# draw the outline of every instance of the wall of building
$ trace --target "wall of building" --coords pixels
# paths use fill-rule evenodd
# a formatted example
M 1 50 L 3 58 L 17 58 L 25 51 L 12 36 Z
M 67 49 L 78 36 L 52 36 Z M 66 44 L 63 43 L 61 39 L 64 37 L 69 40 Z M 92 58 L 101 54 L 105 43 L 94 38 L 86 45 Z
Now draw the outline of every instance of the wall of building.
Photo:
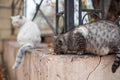
M 16 35 L 14 34 L 15 35 L 10 34 L 12 33 L 11 28 L 11 19 L 10 18 L 12 14 L 12 10 L 11 6 L 12 0 L 0 0 L 0 53 L 1 53 L 3 49 L 3 45 L 2 45 L 4 41 L 9 40 L 15 40 L 16 39 Z M 18 5 L 16 5 L 14 15 L 15 13 L 15 16 L 18 11 L 18 9 L 17 8 L 20 2 L 19 1 Z M 18 0 L 14 0 L 16 4 L 16 2 Z

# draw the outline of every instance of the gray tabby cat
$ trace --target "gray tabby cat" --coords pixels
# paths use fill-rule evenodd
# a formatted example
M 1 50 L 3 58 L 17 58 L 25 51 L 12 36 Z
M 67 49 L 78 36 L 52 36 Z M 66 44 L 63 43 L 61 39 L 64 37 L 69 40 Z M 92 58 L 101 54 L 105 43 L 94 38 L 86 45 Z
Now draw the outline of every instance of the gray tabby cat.
M 17 68 L 20 63 L 23 56 L 25 52 L 31 49 L 33 49 L 39 47 L 39 46 L 41 42 L 41 34 L 38 26 L 33 22 L 27 19 L 23 16 L 17 15 L 19 16 L 13 16 L 11 17 L 12 21 L 12 25 L 16 28 L 19 28 L 19 32 L 17 36 L 17 41 L 21 47 L 20 48 L 18 51 L 15 62 L 13 66 L 13 69 Z
M 72 53 L 83 54 L 87 52 L 88 53 L 92 53 L 96 55 L 100 55 L 101 56 L 106 55 L 110 53 L 116 53 L 116 57 L 114 62 L 112 66 L 112 72 L 115 73 L 120 64 L 120 27 L 119 27 L 115 24 L 114 23 L 109 21 L 101 20 L 102 21 L 98 21 L 93 23 L 82 25 L 64 34 L 56 36 L 54 38 L 55 42 L 54 40 L 55 51 L 57 54 L 62 53 Z

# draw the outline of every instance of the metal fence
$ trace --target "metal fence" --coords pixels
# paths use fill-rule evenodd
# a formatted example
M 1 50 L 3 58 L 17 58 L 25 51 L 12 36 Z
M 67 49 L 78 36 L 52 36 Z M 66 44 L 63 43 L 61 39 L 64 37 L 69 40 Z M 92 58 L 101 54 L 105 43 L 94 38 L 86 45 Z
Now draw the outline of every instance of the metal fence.
M 76 0 L 63 0 L 64 2 L 64 9 L 63 11 L 59 11 L 59 1 L 61 0 L 56 0 L 55 7 L 56 15 L 55 13 L 56 19 L 55 18 L 56 22 L 55 20 L 56 23 L 54 28 L 53 25 L 43 12 L 40 7 L 41 7 L 41 5 L 44 0 L 40 0 L 39 4 L 38 2 L 37 4 L 35 0 L 33 0 L 34 2 L 35 5 L 36 3 L 36 8 L 35 13 L 32 20 L 34 20 L 38 12 L 40 12 L 40 13 L 50 27 L 52 31 L 53 31 L 55 35 L 59 34 L 59 27 L 60 29 L 59 25 L 59 21 L 61 17 L 63 20 L 63 28 L 61 33 L 65 33 L 74 28 L 75 25 L 74 24 L 75 20 L 74 22 L 74 15 L 75 17 L 74 12 L 74 1 Z M 78 10 L 79 14 L 79 25 L 82 25 L 83 23 L 83 21 L 86 15 L 91 14 L 93 14 L 97 16 L 98 17 L 100 18 L 98 19 L 104 19 L 105 15 L 104 6 L 104 0 L 100 0 L 100 9 L 83 9 L 82 6 L 82 0 L 78 0 L 79 7 L 78 5 L 79 11 Z M 10 8 L 12 9 L 11 11 L 12 15 L 11 13 L 12 16 L 16 14 L 20 14 L 20 12 L 22 9 L 24 13 L 23 14 L 25 13 L 26 9 L 25 10 L 26 6 L 26 0 L 12 0 L 11 5 L 10 7 L 9 5 L 9 9 Z M 14 28 L 12 27 L 11 26 L 12 34 L 14 33 Z M 82 16 L 82 12 L 87 12 L 83 17 Z M 17 12 L 15 11 L 16 7 L 17 4 L 18 8 L 17 6 L 18 11 Z M 8 6 L 0 6 L 1 7 L 8 8 L 8 7 Z M 101 13 L 101 15 L 98 15 L 98 13 Z
M 59 18 L 62 17 L 63 17 L 64 21 L 64 29 L 62 30 L 65 30 L 61 33 L 64 33 L 74 28 L 74 21 L 75 23 L 74 18 L 74 0 L 64 0 L 64 11 L 59 12 L 59 8 L 58 3 L 59 5 L 59 0 L 56 0 L 56 33 L 58 33 L 59 25 Z M 85 17 L 87 15 L 91 13 L 97 16 L 101 19 L 104 19 L 104 0 L 100 0 L 100 9 L 82 9 L 82 0 L 78 0 L 79 2 L 79 7 L 78 5 L 79 9 L 79 25 L 82 25 L 83 24 L 83 20 Z M 82 19 L 82 12 L 87 12 L 84 16 Z M 101 13 L 102 15 L 101 16 L 96 13 Z

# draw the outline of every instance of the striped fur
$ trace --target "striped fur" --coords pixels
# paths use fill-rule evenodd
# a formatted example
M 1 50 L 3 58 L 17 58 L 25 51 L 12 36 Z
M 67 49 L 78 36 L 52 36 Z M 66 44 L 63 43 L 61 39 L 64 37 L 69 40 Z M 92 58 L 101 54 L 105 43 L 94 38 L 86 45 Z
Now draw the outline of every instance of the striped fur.
M 34 48 L 35 47 L 31 44 L 26 44 L 22 46 L 18 51 L 15 62 L 13 66 L 13 69 L 16 69 L 21 62 L 22 58 L 26 51 L 28 51 Z
M 115 60 L 112 66 L 112 71 L 114 74 L 120 65 L 120 48 L 117 48 L 117 51 L 115 51 L 117 55 L 116 56 Z

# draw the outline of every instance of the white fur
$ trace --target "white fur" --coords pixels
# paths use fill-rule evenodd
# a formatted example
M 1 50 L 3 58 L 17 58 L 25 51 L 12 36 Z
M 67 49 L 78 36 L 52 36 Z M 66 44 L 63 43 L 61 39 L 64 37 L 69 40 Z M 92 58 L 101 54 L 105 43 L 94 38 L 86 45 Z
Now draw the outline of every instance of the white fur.
M 12 21 L 12 25 L 16 28 L 19 28 L 25 23 L 26 19 L 23 15 L 21 20 L 20 17 L 19 19 L 20 15 L 17 16 L 13 16 L 11 17 Z
M 21 62 L 21 59 L 23 58 L 19 58 L 19 56 L 23 56 L 23 54 L 24 54 L 22 50 L 24 50 L 24 53 L 26 49 L 29 49 L 39 47 L 41 40 L 41 36 L 40 31 L 37 25 L 38 24 L 36 24 L 33 22 L 29 20 L 27 20 L 23 15 L 22 17 L 18 15 L 19 16 L 15 16 L 11 17 L 13 26 L 16 28 L 16 27 L 19 28 L 20 28 L 17 38 L 17 42 L 18 42 L 20 46 L 22 46 L 19 50 L 17 54 L 15 63 L 13 67 L 14 68 L 18 68 L 16 67 L 20 64 L 17 62 Z M 27 45 L 28 43 L 29 45 L 30 46 Z
M 30 21 L 27 22 L 21 27 L 17 37 L 17 41 L 18 41 L 20 45 L 22 45 L 26 43 L 34 43 L 35 46 L 40 43 L 41 39 L 40 36 L 40 32 L 38 26 L 34 23 Z
M 80 28 L 76 28 L 74 32 L 75 33 L 79 32 L 80 33 L 85 37 L 87 37 L 88 33 L 88 29 L 85 27 L 78 27 Z
M 29 20 L 28 20 L 23 16 L 22 15 L 22 19 L 19 19 L 20 16 L 19 15 L 17 16 L 11 17 L 13 26 L 15 27 L 19 27 L 20 28 L 17 38 L 17 42 L 21 45 L 23 45 L 27 43 L 31 43 L 35 45 L 36 47 L 36 44 L 40 44 L 41 40 L 41 36 L 40 38 L 41 34 L 40 31 L 37 25 L 38 24 L 36 24 L 33 22 Z

